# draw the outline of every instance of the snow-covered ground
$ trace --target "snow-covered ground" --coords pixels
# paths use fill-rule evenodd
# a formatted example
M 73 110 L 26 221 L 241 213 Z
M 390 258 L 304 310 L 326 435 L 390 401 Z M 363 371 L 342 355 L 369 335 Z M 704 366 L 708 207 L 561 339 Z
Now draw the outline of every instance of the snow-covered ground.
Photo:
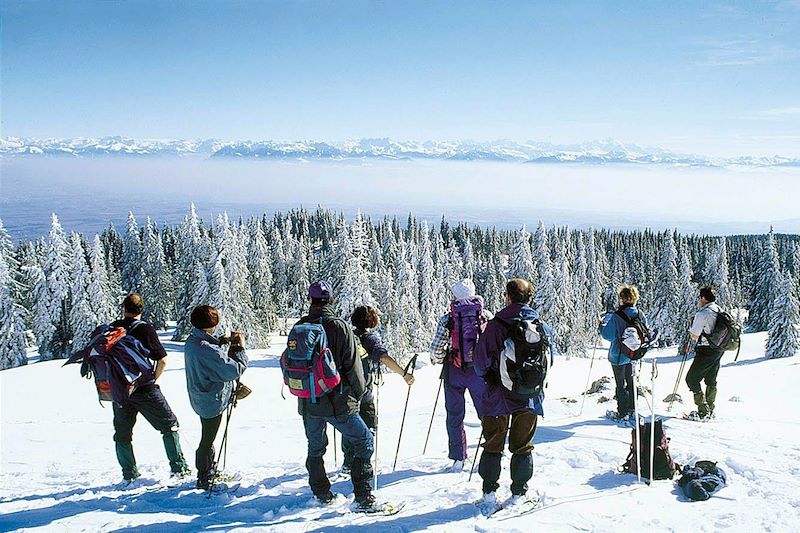
M 424 366 L 417 370 L 396 471 L 391 470 L 407 388 L 399 377 L 389 374 L 380 390 L 379 498 L 407 504 L 403 511 L 392 517 L 371 517 L 350 513 L 351 487 L 348 480 L 336 481 L 333 489 L 348 496 L 333 507 L 313 507 L 304 467 L 305 441 L 294 398 L 282 399 L 278 355 L 286 338 L 274 337 L 271 349 L 251 353 L 252 365 L 242 380 L 254 391 L 234 412 L 229 435 L 228 470 L 242 472 L 242 483 L 237 492 L 208 498 L 189 483 L 174 489 L 160 483 L 169 475 L 160 435 L 140 417 L 134 433 L 134 445 L 145 486 L 124 491 L 114 487 L 121 478 L 112 443 L 112 411 L 99 407 L 92 383 L 79 377 L 78 366 L 62 368 L 58 360 L 0 372 L 2 471 L 0 478 L 0 531 L 108 531 L 145 533 L 167 531 L 465 531 L 797 531 L 800 527 L 800 421 L 796 401 L 800 358 L 764 360 L 764 334 L 746 335 L 738 363 L 727 353 L 719 377 L 718 420 L 700 424 L 679 419 L 689 408 L 690 394 L 682 382 L 678 392 L 685 398 L 669 412 L 659 400 L 656 412 L 664 416 L 674 459 L 681 464 L 705 458 L 719 462 L 728 475 L 729 485 L 705 502 L 688 502 L 672 481 L 658 481 L 651 487 L 637 484 L 636 477 L 615 472 L 628 453 L 630 430 L 602 417 L 614 403 L 597 403 L 602 393 L 589 396 L 582 414 L 578 414 L 590 359 L 559 360 L 551 373 L 546 410 L 535 437 L 533 487 L 545 495 L 545 507 L 527 516 L 506 520 L 484 518 L 473 504 L 480 496 L 480 477 L 462 473 L 443 473 L 448 461 L 443 404 L 439 405 L 427 454 L 421 454 L 438 383 L 439 367 Z M 185 456 L 192 462 L 200 431 L 199 420 L 188 405 L 183 368 L 182 344 L 164 340 L 171 356 L 160 385 L 179 418 Z M 681 360 L 671 350 L 652 353 L 659 357 L 656 397 L 660 400 L 671 393 Z M 473 411 L 468 407 L 468 438 L 472 455 L 481 429 Z M 592 381 L 612 373 L 600 348 L 592 370 Z M 650 387 L 650 357 L 644 361 L 642 384 Z M 505 458 L 501 492 L 508 496 L 508 462 Z M 330 473 L 337 471 L 331 446 L 325 462 Z

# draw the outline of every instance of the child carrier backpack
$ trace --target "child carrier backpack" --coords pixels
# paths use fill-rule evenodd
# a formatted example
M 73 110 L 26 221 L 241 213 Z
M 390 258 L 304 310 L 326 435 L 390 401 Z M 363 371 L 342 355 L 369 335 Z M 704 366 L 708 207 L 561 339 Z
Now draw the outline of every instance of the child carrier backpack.
M 544 388 L 549 364 L 549 358 L 550 340 L 539 319 L 529 320 L 517 317 L 511 321 L 508 330 L 508 337 L 505 341 L 499 360 L 499 376 L 501 385 L 510 392 L 521 398 L 537 398 Z
M 711 333 L 705 336 L 709 343 L 720 350 L 727 351 L 739 350 L 740 346 L 741 327 L 729 313 L 721 309 L 717 315 L 716 321 Z
M 481 323 L 483 315 L 483 300 L 479 295 L 467 298 L 456 300 L 451 303 L 450 319 L 447 324 L 450 329 L 452 350 L 451 359 L 455 366 L 461 368 L 464 363 L 471 364 L 473 361 L 475 348 L 481 331 Z
M 653 460 L 654 477 L 650 476 L 650 442 L 651 422 L 640 423 L 639 432 L 641 443 L 637 444 L 636 433 L 636 428 L 632 429 L 632 440 L 629 454 L 624 465 L 620 467 L 622 472 L 637 474 L 637 455 L 636 451 L 638 446 L 641 463 L 641 476 L 649 479 L 672 479 L 676 471 L 680 469 L 673 460 L 669 451 L 669 440 L 662 426 L 662 420 L 655 420 L 654 439 L 656 445 Z
M 321 319 L 317 322 L 301 321 L 292 327 L 287 340 L 287 347 L 281 356 L 280 362 L 285 384 L 289 389 L 290 393 L 300 398 L 310 399 L 312 403 L 316 403 L 318 398 L 327 394 L 342 382 L 332 353 L 328 347 L 327 337 L 321 322 L 325 319 Z
M 654 339 L 651 333 L 642 320 L 639 311 L 632 319 L 627 315 L 623 309 L 618 309 L 615 314 L 620 317 L 625 321 L 626 327 L 620 340 L 620 350 L 622 354 L 635 361 L 641 359 L 647 352 Z
M 153 383 L 155 378 L 152 364 L 148 358 L 150 352 L 139 340 L 130 335 L 131 331 L 144 322 L 135 320 L 127 330 L 122 327 L 113 328 L 105 324 L 97 327 L 92 333 L 91 339 L 85 348 L 73 354 L 63 365 L 81 362 L 81 375 L 89 379 L 94 378 L 99 402 L 110 401 L 121 405 L 140 387 Z

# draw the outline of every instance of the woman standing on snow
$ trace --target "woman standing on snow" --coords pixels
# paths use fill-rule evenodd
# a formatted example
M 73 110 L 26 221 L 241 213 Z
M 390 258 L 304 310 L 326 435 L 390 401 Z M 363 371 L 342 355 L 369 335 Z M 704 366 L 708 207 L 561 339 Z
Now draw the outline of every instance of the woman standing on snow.
M 360 415 L 373 434 L 377 431 L 377 416 L 372 386 L 374 381 L 373 376 L 379 369 L 381 363 L 394 372 L 402 376 L 409 386 L 415 382 L 412 374 L 407 372 L 390 356 L 379 335 L 371 330 L 381 323 L 376 309 L 371 306 L 357 306 L 351 316 L 351 322 L 355 328 L 355 334 L 360 341 L 357 346 L 358 354 L 361 359 L 366 383 L 366 392 L 361 400 L 360 409 Z M 342 449 L 344 457 L 342 472 L 349 472 L 353 459 L 353 448 L 349 440 L 342 436 Z
M 630 322 L 638 316 L 642 323 L 647 327 L 647 317 L 635 307 L 640 297 L 638 289 L 632 285 L 623 285 L 618 289 L 619 307 L 615 312 L 609 312 L 599 320 L 599 332 L 604 339 L 611 342 L 608 354 L 608 359 L 612 366 L 616 387 L 617 412 L 614 418 L 621 419 L 630 419 L 634 411 L 634 394 L 636 394 L 633 377 L 632 360 L 623 352 L 622 339 L 625 331 L 629 326 Z

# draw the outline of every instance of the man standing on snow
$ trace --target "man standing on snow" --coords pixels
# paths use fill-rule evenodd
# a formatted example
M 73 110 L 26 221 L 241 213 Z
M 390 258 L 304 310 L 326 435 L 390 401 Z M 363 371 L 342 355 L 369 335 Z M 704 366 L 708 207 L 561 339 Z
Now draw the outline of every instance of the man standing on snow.
M 707 418 L 713 415 L 717 393 L 717 376 L 724 351 L 711 345 L 706 337 L 711 334 L 715 326 L 718 314 L 723 310 L 715 303 L 716 297 L 715 290 L 710 286 L 702 286 L 699 292 L 699 310 L 695 315 L 689 331 L 690 343 L 696 343 L 695 356 L 686 376 L 685 380 L 689 388 L 693 393 L 697 410 L 694 414 L 699 418 Z M 705 381 L 706 387 L 705 396 L 701 387 L 701 381 Z
M 180 425 L 156 382 L 163 372 L 166 365 L 166 352 L 158 337 L 155 328 L 150 324 L 141 320 L 144 305 L 142 297 L 136 293 L 130 293 L 122 302 L 123 319 L 110 324 L 111 328 L 121 327 L 126 329 L 127 333 L 137 339 L 149 352 L 149 358 L 155 361 L 155 365 L 152 380 L 136 389 L 123 405 L 113 404 L 116 453 L 125 481 L 130 482 L 141 476 L 137 468 L 132 445 L 132 430 L 139 412 L 156 429 L 162 433 L 164 445 L 173 477 L 182 478 L 189 474 L 189 468 L 182 453 L 178 431 Z
M 482 400 L 486 383 L 474 371 L 474 349 L 481 332 L 493 315 L 483 308 L 483 297 L 475 295 L 475 285 L 471 279 L 466 278 L 451 286 L 453 297 L 450 311 L 441 317 L 429 349 L 432 364 L 443 364 L 441 378 L 444 382 L 446 418 L 449 446 L 448 457 L 454 461 L 450 471 L 457 472 L 462 470 L 467 456 L 467 446 L 464 428 L 465 406 L 465 391 L 469 391 L 479 419 L 483 416 Z
M 374 509 L 375 501 L 370 482 L 373 474 L 371 459 L 374 449 L 373 435 L 359 414 L 361 402 L 366 386 L 356 344 L 357 340 L 348 324 L 336 316 L 332 301 L 332 288 L 326 281 L 318 281 L 309 286 L 308 295 L 311 303 L 308 315 L 301 318 L 298 324 L 310 323 L 322 325 L 327 341 L 327 346 L 331 351 L 341 382 L 327 393 L 317 398 L 298 398 L 298 412 L 302 416 L 308 445 L 306 465 L 309 475 L 309 484 L 315 497 L 321 502 L 329 503 L 336 497 L 330 490 L 331 485 L 324 466 L 324 457 L 328 442 L 326 430 L 329 423 L 346 438 L 352 447 L 351 479 L 355 498 L 355 511 L 368 512 Z M 294 328 L 287 343 L 292 343 Z
M 230 338 L 213 336 L 221 317 L 217 309 L 208 305 L 199 305 L 193 309 L 190 319 L 193 327 L 184 347 L 187 388 L 191 406 L 200 419 L 201 425 L 201 440 L 196 451 L 196 466 L 198 473 L 196 488 L 209 491 L 217 473 L 217 468 L 213 444 L 220 426 L 223 414 L 229 406 L 237 387 L 237 380 L 247 368 L 249 362 L 243 346 L 243 335 L 239 332 L 232 332 Z M 226 342 L 231 342 L 228 350 L 224 346 Z
M 517 317 L 527 321 L 538 321 L 538 314 L 528 305 L 533 295 L 533 288 L 530 282 L 520 278 L 511 280 L 506 284 L 505 297 L 506 307 L 500 311 L 488 323 L 478 342 L 475 357 L 475 369 L 478 375 L 485 377 L 487 383 L 482 403 L 483 411 L 482 424 L 484 440 L 484 451 L 480 460 L 479 473 L 483 481 L 484 504 L 490 507 L 497 505 L 496 493 L 501 470 L 501 459 L 507 435 L 512 456 L 510 466 L 512 499 L 524 500 L 533 471 L 532 450 L 538 416 L 543 415 L 543 392 L 536 397 L 527 399 L 516 395 L 501 384 L 499 375 L 500 359 L 513 322 Z M 552 339 L 552 333 L 546 325 L 542 324 L 545 334 Z

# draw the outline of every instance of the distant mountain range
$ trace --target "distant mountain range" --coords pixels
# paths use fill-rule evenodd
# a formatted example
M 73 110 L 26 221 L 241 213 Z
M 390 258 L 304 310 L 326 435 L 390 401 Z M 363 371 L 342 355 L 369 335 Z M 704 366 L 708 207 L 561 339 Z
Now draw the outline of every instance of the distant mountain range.
M 199 155 L 216 158 L 283 160 L 341 160 L 364 159 L 407 160 L 415 159 L 469 161 L 490 161 L 544 164 L 574 163 L 581 164 L 632 164 L 694 166 L 755 166 L 759 167 L 782 166 L 800 167 L 800 159 L 780 156 L 762 157 L 745 156 L 733 158 L 714 158 L 697 155 L 675 153 L 658 148 L 644 147 L 607 140 L 570 145 L 557 145 L 533 141 L 517 142 L 503 140 L 487 142 L 453 141 L 398 141 L 390 139 L 363 139 L 337 143 L 306 141 L 285 142 L 281 141 L 222 141 L 214 139 L 196 140 L 140 140 L 123 137 L 58 139 L 35 139 L 8 137 L 0 140 L 0 156 L 11 157 L 40 156 L 101 157 L 125 156 L 131 157 L 180 156 Z

